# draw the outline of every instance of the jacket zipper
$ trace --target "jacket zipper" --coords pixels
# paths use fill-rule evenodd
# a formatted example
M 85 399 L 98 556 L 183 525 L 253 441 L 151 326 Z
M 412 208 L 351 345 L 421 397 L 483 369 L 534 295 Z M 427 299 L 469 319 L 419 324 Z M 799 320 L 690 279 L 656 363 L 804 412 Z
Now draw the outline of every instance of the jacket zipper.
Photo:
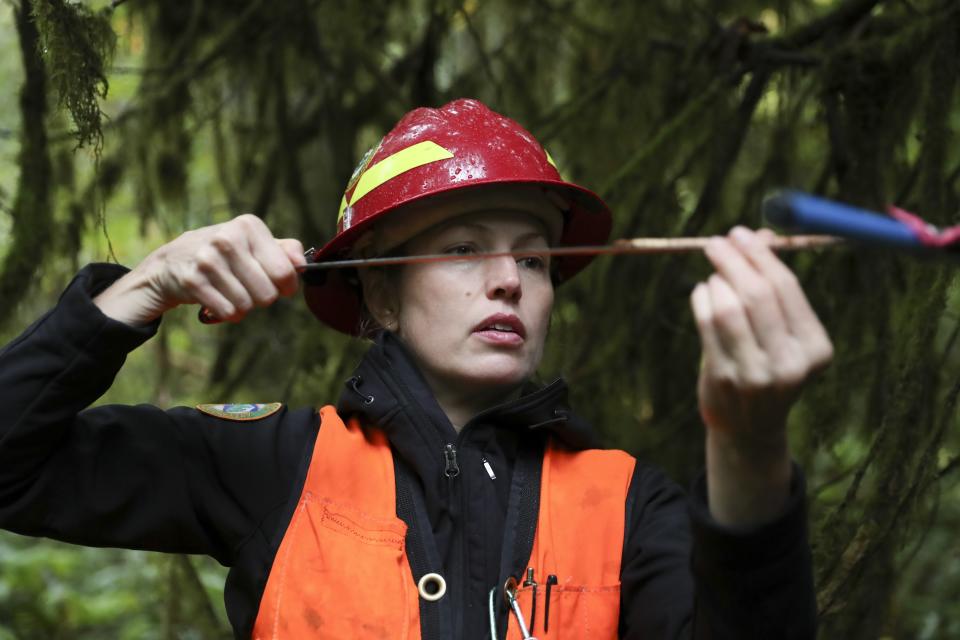
M 444 452 L 445 466 L 444 473 L 446 477 L 451 478 L 458 477 L 460 470 L 457 460 L 457 450 L 455 445 L 451 443 L 447 443 L 444 448 Z
M 463 481 L 458 478 L 460 474 L 460 468 L 457 456 L 457 446 L 452 443 L 446 443 L 443 450 L 444 460 L 444 474 L 447 480 L 447 500 L 452 517 L 459 520 L 464 508 L 462 501 L 463 494 L 461 485 Z M 452 623 L 453 629 L 458 631 L 462 628 L 463 610 L 464 586 L 467 582 L 465 577 L 458 588 L 452 589 L 447 597 L 451 597 L 455 599 L 452 609 Z M 466 575 L 465 544 L 462 531 L 451 542 L 461 555 L 460 566 L 455 568 L 452 566 L 447 568 L 455 573 L 458 569 L 461 575 Z M 455 558 L 457 554 L 455 550 L 451 555 Z

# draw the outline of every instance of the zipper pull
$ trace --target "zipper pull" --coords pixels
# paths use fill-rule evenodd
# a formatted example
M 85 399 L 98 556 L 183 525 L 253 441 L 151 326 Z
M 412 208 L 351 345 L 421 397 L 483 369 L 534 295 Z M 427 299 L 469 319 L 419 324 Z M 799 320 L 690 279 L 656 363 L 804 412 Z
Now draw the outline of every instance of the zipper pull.
M 457 453 L 456 448 L 453 444 L 446 444 L 444 450 L 445 466 L 444 473 L 449 478 L 453 478 L 459 475 L 460 471 L 457 461 L 456 454 Z
M 481 458 L 483 465 L 491 480 L 496 480 L 496 476 L 492 468 L 492 467 L 486 459 L 487 458 Z

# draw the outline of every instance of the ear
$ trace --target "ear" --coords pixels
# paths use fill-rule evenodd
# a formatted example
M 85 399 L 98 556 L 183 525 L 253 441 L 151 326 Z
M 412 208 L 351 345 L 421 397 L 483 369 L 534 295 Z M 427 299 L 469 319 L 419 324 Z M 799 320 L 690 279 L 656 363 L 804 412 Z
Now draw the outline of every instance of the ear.
M 383 269 L 359 269 L 358 274 L 361 284 L 364 304 L 375 322 L 381 327 L 393 331 L 398 328 L 399 300 L 394 282 Z

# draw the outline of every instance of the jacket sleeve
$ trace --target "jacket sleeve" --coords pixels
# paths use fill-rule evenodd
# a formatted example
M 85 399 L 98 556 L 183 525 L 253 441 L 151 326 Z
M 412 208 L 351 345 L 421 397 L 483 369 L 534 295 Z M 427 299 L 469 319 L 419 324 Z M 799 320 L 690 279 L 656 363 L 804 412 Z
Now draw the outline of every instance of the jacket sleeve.
M 718 525 L 710 516 L 706 500 L 705 477 L 698 478 L 689 497 L 660 472 L 638 463 L 628 496 L 627 528 L 621 574 L 621 638 L 697 638 L 750 640 L 763 638 L 808 639 L 816 636 L 816 612 L 811 557 L 807 539 L 803 472 L 795 465 L 790 500 L 784 512 L 777 520 L 756 528 L 737 530 Z
M 103 316 L 91 298 L 125 272 L 117 265 L 90 265 L 80 272 L 61 297 L 58 304 L 0 352 L 0 527 L 16 532 L 94 546 L 110 546 L 212 555 L 225 565 L 231 565 L 237 548 L 258 528 L 275 521 L 290 496 L 317 431 L 313 412 L 279 412 L 258 422 L 242 423 L 219 419 L 185 407 L 165 411 L 149 405 L 88 407 L 110 387 L 127 354 L 157 332 L 157 324 L 137 329 Z

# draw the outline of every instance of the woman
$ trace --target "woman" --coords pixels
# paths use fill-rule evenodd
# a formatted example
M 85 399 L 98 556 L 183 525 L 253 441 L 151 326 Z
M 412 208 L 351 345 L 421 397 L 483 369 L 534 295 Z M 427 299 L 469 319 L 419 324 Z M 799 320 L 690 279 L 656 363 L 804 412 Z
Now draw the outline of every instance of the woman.
M 815 617 L 800 472 L 791 465 L 784 427 L 786 415 L 804 380 L 831 358 L 830 342 L 792 275 L 767 248 L 762 235 L 738 228 L 705 250 L 717 271 L 690 296 L 705 351 L 698 392 L 706 428 L 707 472 L 689 502 L 657 471 L 621 452 L 592 449 L 592 431 L 568 408 L 562 380 L 539 389 L 530 383 L 546 339 L 555 286 L 586 266 L 585 258 L 551 260 L 543 251 L 551 245 L 603 243 L 610 230 L 610 213 L 596 195 L 562 180 L 551 159 L 528 132 L 474 100 L 409 113 L 360 164 L 341 202 L 337 235 L 310 260 L 402 254 L 519 252 L 520 257 L 438 262 L 304 279 L 306 300 L 319 319 L 339 331 L 373 336 L 373 344 L 336 403 L 317 412 L 270 405 L 207 405 L 163 411 L 152 406 L 84 408 L 107 389 L 127 353 L 152 335 L 163 312 L 180 304 L 203 304 L 215 318 L 232 321 L 297 290 L 303 250 L 295 240 L 279 240 L 253 215 L 187 233 L 154 252 L 130 272 L 111 265 L 90 265 L 67 289 L 57 307 L 1 353 L 0 379 L 8 412 L 0 430 L 0 525 L 18 532 L 91 544 L 210 554 L 231 569 L 224 598 L 237 638 L 390 637 L 423 638 L 782 637 L 812 637 Z

